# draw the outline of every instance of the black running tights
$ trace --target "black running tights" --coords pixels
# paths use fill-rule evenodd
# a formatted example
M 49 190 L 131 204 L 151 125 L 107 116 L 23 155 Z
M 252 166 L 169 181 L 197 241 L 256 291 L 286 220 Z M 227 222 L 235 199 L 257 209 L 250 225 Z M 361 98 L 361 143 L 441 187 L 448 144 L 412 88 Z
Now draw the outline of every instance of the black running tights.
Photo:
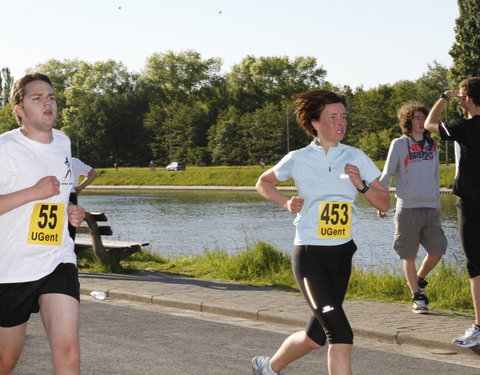
M 321 346 L 325 345 L 327 337 L 330 344 L 338 343 L 353 344 L 353 333 L 342 306 L 351 273 L 352 258 L 357 248 L 353 240 L 345 244 L 334 246 L 295 246 L 292 261 L 293 272 L 297 282 L 311 309 L 313 314 L 305 329 L 308 337 Z

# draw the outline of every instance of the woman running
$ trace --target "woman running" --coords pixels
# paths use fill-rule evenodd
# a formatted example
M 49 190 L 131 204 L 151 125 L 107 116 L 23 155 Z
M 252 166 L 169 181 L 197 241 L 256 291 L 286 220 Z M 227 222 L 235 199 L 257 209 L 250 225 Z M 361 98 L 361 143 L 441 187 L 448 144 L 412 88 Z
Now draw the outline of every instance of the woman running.
M 315 139 L 306 147 L 289 153 L 275 166 L 261 175 L 255 187 L 261 195 L 291 212 L 297 214 L 294 223 L 296 227 L 292 265 L 294 276 L 313 313 L 304 331 L 297 332 L 288 337 L 272 357 L 257 356 L 252 359 L 253 373 L 258 375 L 277 374 L 290 363 L 315 349 L 323 347 L 328 339 L 328 370 L 330 375 L 351 375 L 351 353 L 353 342 L 353 333 L 342 306 L 351 273 L 352 258 L 357 248 L 353 240 L 357 227 L 357 218 L 354 202 L 358 192 L 362 193 L 369 202 L 380 211 L 387 211 L 389 207 L 389 193 L 377 179 L 381 172 L 363 151 L 340 143 L 346 133 L 346 100 L 344 96 L 328 90 L 316 90 L 294 95 L 298 105 L 296 115 L 298 124 Z M 298 196 L 288 198 L 276 188 L 276 183 L 293 178 L 298 190 Z

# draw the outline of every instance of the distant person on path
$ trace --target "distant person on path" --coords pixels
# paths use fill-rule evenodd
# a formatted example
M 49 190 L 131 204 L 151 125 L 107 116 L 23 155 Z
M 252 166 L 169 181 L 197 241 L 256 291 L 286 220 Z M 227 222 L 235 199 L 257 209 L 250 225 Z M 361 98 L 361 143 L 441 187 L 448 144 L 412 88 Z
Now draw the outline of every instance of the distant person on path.
M 475 323 L 460 337 L 453 340 L 455 344 L 462 347 L 472 347 L 480 344 L 480 219 L 479 215 L 480 211 L 480 78 L 472 77 L 462 81 L 459 86 L 459 90 L 448 90 L 443 93 L 434 105 L 425 123 L 426 129 L 439 134 L 442 139 L 456 141 L 460 147 L 460 158 L 458 166 L 458 172 L 455 178 L 453 193 L 459 197 L 456 204 L 458 212 L 459 230 L 463 250 L 465 254 L 467 271 L 469 275 L 473 303 L 475 310 Z M 457 98 L 466 118 L 459 119 L 438 123 L 448 100 L 453 97 Z
M 78 328 L 79 318 L 79 282 L 73 243 L 69 235 L 67 221 L 78 227 L 85 215 L 85 210 L 78 206 L 69 204 L 69 195 L 74 181 L 71 168 L 70 139 L 63 133 L 53 128 L 57 115 L 57 106 L 51 80 L 40 72 L 25 75 L 13 85 L 10 100 L 19 128 L 0 135 L 0 353 L 0 374 L 11 374 L 20 356 L 25 340 L 27 323 L 32 313 L 40 312 L 50 345 L 55 374 L 80 374 L 80 352 Z
M 411 102 L 402 106 L 398 112 L 398 118 L 403 135 L 399 138 L 394 139 L 391 143 L 384 169 L 380 181 L 385 188 L 389 187 L 393 176 L 395 176 L 396 198 L 397 198 L 394 218 L 395 228 L 393 247 L 399 257 L 403 262 L 405 276 L 412 295 L 412 312 L 417 313 L 428 313 L 428 298 L 425 292 L 425 288 L 428 283 L 425 278 L 441 259 L 447 248 L 447 241 L 442 228 L 440 216 L 439 167 L 438 147 L 436 142 L 429 136 L 429 132 L 425 130 L 424 123 L 429 110 L 418 102 Z M 420 243 L 425 249 L 428 255 L 424 258 L 418 273 L 416 266 L 417 256 Z M 383 213 L 379 212 L 379 217 L 386 217 Z
M 252 358 L 252 366 L 255 374 L 277 374 L 290 363 L 316 349 L 323 347 L 329 340 L 328 357 L 329 374 L 351 375 L 351 354 L 353 342 L 353 333 L 342 306 L 351 273 L 352 258 L 357 248 L 353 240 L 357 230 L 358 220 L 354 203 L 358 191 L 378 210 L 387 211 L 389 207 L 389 193 L 377 179 L 382 173 L 363 151 L 340 143 L 346 132 L 346 98 L 334 92 L 325 90 L 315 90 L 294 96 L 298 106 L 296 114 L 298 124 L 314 139 L 307 147 L 288 153 L 280 162 L 260 176 L 256 186 L 262 196 L 297 215 L 294 221 L 296 228 L 292 266 L 295 278 L 312 311 L 312 316 L 305 330 L 297 332 L 286 339 L 272 358 L 260 356 Z M 276 183 L 293 177 L 300 196 L 288 197 L 276 188 Z
M 260 160 L 260 165 L 262 169 L 265 167 L 266 163 L 264 159 L 262 157 Z
M 150 161 L 149 165 L 149 169 L 152 171 L 155 171 L 156 167 L 156 165 L 154 161 L 152 161 L 154 160 Z
M 87 186 L 93 182 L 97 175 L 97 172 L 90 166 L 84 163 L 77 158 L 72 158 L 72 166 L 73 184 L 72 189 L 70 195 L 69 202 L 75 205 L 79 204 L 78 203 L 78 196 Z M 69 233 L 72 239 L 75 240 L 76 232 L 76 228 L 69 223 L 68 227 L 69 229 Z M 80 176 L 86 176 L 79 185 L 78 183 Z

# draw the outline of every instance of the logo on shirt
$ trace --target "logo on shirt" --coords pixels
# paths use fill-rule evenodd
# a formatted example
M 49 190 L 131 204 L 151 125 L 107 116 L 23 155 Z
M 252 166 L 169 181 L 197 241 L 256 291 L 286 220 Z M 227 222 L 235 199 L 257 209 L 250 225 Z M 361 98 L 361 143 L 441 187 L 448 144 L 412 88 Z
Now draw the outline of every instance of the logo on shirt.
M 407 148 L 407 154 L 404 160 L 404 165 L 407 166 L 411 162 L 418 162 L 426 160 L 433 160 L 435 156 L 437 149 L 437 143 L 432 139 L 425 142 L 413 143 L 412 144 L 408 143 Z
M 64 180 L 67 180 L 67 178 L 72 176 L 71 167 L 70 163 L 67 157 L 65 157 L 65 164 L 67 168 L 67 171 L 64 177 Z

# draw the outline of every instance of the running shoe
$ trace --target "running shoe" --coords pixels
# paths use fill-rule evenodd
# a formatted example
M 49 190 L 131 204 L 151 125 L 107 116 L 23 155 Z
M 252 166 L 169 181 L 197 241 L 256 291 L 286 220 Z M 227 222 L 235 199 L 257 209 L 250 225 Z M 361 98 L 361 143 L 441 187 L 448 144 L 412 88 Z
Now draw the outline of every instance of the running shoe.
M 415 313 L 419 314 L 423 314 L 428 313 L 428 299 L 424 292 L 418 292 L 413 295 L 412 300 L 412 311 Z
M 466 330 L 464 335 L 461 337 L 454 339 L 453 342 L 456 345 L 462 347 L 473 347 L 480 344 L 480 329 L 475 326 L 476 325 L 472 325 L 472 327 Z
M 251 361 L 253 373 L 255 375 L 281 375 L 281 372 L 275 372 L 271 369 L 270 362 L 270 357 L 260 356 L 255 356 Z

